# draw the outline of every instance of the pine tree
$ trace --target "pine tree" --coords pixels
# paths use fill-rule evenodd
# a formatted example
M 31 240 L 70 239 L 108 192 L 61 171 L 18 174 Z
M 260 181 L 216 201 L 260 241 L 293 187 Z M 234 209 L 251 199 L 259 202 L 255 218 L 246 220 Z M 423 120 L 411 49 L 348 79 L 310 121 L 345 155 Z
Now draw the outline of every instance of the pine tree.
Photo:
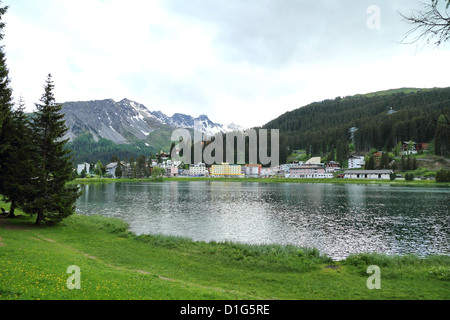
M 412 162 L 410 156 L 408 155 L 406 163 L 406 171 L 411 170 L 412 170 Z
M 450 182 L 450 170 L 442 169 L 436 173 L 436 177 L 435 178 L 437 182 Z
M 147 173 L 146 162 L 146 157 L 142 155 L 137 158 L 136 167 L 136 177 L 139 178 L 143 178 L 148 177 L 149 174 Z
M 396 179 L 396 174 L 393 172 L 391 172 L 390 175 L 390 180 L 393 181 Z
M 449 123 L 447 117 L 443 114 L 441 114 L 438 119 L 434 138 L 435 140 L 435 153 L 438 155 L 447 156 L 449 152 L 450 146 L 450 128 Z
M 95 166 L 95 171 L 94 169 L 95 174 L 101 176 L 101 178 L 104 174 L 103 165 L 101 161 L 102 160 L 98 160 L 97 164 Z
M 374 170 L 375 168 L 375 160 L 373 155 L 371 155 L 365 166 L 365 169 L 368 170 Z
M 389 162 L 389 156 L 387 152 L 383 152 L 380 160 L 380 169 L 384 169 L 388 168 Z
M 117 162 L 117 166 L 115 172 L 115 177 L 118 178 L 122 178 L 123 174 L 122 167 L 122 165 L 119 159 Z
M 9 120 L 11 116 L 12 109 L 13 105 L 12 98 L 12 89 L 10 88 L 9 71 L 6 64 L 6 59 L 4 51 L 2 46 L 0 46 L 0 169 L 4 164 L 2 158 L 2 153 L 9 147 L 9 143 L 4 135 L 4 127 Z M 2 40 L 4 36 L 3 31 L 5 25 L 2 21 L 2 16 L 7 12 L 8 6 L 4 7 L 0 7 L 0 40 Z M 1 6 L 1 0 L 0 3 Z
M 22 205 L 27 201 L 27 197 L 31 191 L 33 166 L 34 166 L 32 155 L 32 133 L 29 121 L 24 111 L 24 102 L 20 98 L 18 108 L 12 112 L 10 120 L 5 125 L 5 136 L 9 142 L 9 146 L 4 153 L 2 157 L 5 164 L 0 171 L 0 192 L 9 203 L 11 201 L 10 218 L 15 217 L 14 212 L 17 207 Z
M 57 104 L 53 93 L 54 87 L 51 75 L 49 73 L 45 87 L 45 91 L 40 101 L 36 106 L 37 110 L 33 118 L 32 125 L 33 130 L 34 164 L 33 185 L 34 189 L 34 193 L 24 209 L 29 213 L 37 215 L 36 225 L 40 225 L 43 221 L 59 222 L 63 219 L 73 214 L 75 210 L 75 203 L 80 194 L 77 186 L 66 186 L 66 183 L 71 180 L 72 176 L 73 168 L 72 160 L 70 156 L 71 151 L 64 148 L 68 140 L 62 140 L 68 130 L 65 124 L 64 115 L 60 113 L 63 105 Z

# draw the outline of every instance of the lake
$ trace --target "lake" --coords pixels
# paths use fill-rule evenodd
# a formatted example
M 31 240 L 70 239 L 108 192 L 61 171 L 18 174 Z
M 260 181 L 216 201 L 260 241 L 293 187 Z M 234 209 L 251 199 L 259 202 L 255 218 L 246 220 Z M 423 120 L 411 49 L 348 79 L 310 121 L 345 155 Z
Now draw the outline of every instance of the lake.
M 250 183 L 207 181 L 158 183 L 136 182 L 81 185 L 81 189 L 84 193 L 77 202 L 77 213 L 85 215 L 97 214 L 121 219 L 129 223 L 131 231 L 137 234 L 158 234 L 179 236 L 197 241 L 236 242 L 251 244 L 276 244 L 315 248 L 335 260 L 341 260 L 354 253 L 415 254 L 421 256 L 450 253 L 450 189 L 434 187 L 415 187 L 382 185 L 277 183 Z

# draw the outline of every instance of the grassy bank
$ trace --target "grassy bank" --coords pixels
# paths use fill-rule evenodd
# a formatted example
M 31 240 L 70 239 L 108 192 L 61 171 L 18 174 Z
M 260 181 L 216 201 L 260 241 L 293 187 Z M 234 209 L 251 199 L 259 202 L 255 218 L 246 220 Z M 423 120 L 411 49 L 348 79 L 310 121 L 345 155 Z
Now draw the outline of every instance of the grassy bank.
M 416 180 L 412 181 L 398 180 L 391 181 L 387 180 L 351 179 L 300 179 L 278 178 L 217 178 L 195 177 L 177 177 L 175 178 L 165 178 L 161 181 L 167 182 L 174 181 L 187 181 L 191 182 L 200 181 L 216 181 L 229 182 L 252 183 L 301 183 L 305 184 L 315 183 L 338 184 L 358 184 L 405 186 L 450 187 L 450 183 L 438 183 L 434 180 Z M 93 183 L 103 183 L 126 182 L 154 182 L 154 179 L 101 179 L 92 178 L 88 179 L 77 179 L 70 183 L 86 184 Z
M 122 221 L 96 216 L 89 217 L 74 215 L 58 225 L 37 227 L 33 225 L 34 220 L 24 216 L 9 220 L 0 217 L 0 299 L 51 300 L 124 300 L 128 299 L 165 300 L 258 300 L 347 299 L 351 300 L 370 299 L 450 299 L 450 257 L 445 256 L 422 259 L 415 257 L 391 257 L 379 255 L 363 255 L 353 256 L 344 261 L 336 262 L 321 255 L 317 250 L 275 246 L 255 246 L 227 243 L 201 243 L 179 238 L 163 236 L 136 236 L 128 231 L 128 226 Z M 381 290 L 368 290 L 366 283 L 369 276 L 366 272 L 369 265 L 378 265 L 381 269 Z M 81 268 L 81 290 L 69 290 L 66 285 L 68 279 L 67 268 L 73 264 Z

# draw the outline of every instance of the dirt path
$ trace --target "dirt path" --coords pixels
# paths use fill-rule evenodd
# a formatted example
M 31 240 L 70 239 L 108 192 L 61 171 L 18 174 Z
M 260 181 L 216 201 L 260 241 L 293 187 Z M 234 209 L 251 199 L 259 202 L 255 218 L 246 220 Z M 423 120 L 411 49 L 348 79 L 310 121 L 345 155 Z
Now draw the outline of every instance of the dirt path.
M 80 254 L 101 264 L 109 268 L 120 271 L 136 273 L 154 276 L 158 277 L 160 280 L 182 284 L 182 285 L 194 287 L 211 290 L 219 292 L 240 295 L 244 295 L 242 292 L 233 290 L 228 290 L 221 288 L 205 286 L 187 281 L 177 279 L 173 279 L 151 272 L 143 270 L 132 269 L 123 267 L 116 266 L 100 259 L 99 258 L 88 253 L 83 252 L 67 244 L 61 243 L 52 239 L 46 238 L 42 235 L 36 233 L 37 240 L 45 241 L 60 246 L 64 247 L 77 254 Z M 252 299 L 259 300 L 264 300 L 264 297 L 254 297 Z M 247 293 L 245 294 L 250 296 L 252 295 Z

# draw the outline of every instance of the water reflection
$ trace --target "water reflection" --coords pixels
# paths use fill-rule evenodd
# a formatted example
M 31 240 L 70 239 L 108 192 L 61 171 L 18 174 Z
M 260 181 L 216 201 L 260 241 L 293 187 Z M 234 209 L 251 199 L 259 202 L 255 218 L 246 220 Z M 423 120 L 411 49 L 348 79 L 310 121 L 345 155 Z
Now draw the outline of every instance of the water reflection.
M 376 252 L 392 254 L 414 253 L 422 256 L 432 254 L 449 254 L 450 224 L 448 215 L 450 190 L 438 188 L 415 188 L 361 185 L 303 184 L 273 184 L 210 182 L 170 182 L 166 183 L 120 183 L 81 186 L 85 194 L 78 200 L 77 209 L 80 214 L 97 214 L 120 218 L 128 222 L 132 231 L 138 234 L 162 234 L 186 237 L 198 241 L 230 241 L 257 244 L 277 243 L 316 248 L 334 259 L 342 259 L 353 253 L 366 252 Z

